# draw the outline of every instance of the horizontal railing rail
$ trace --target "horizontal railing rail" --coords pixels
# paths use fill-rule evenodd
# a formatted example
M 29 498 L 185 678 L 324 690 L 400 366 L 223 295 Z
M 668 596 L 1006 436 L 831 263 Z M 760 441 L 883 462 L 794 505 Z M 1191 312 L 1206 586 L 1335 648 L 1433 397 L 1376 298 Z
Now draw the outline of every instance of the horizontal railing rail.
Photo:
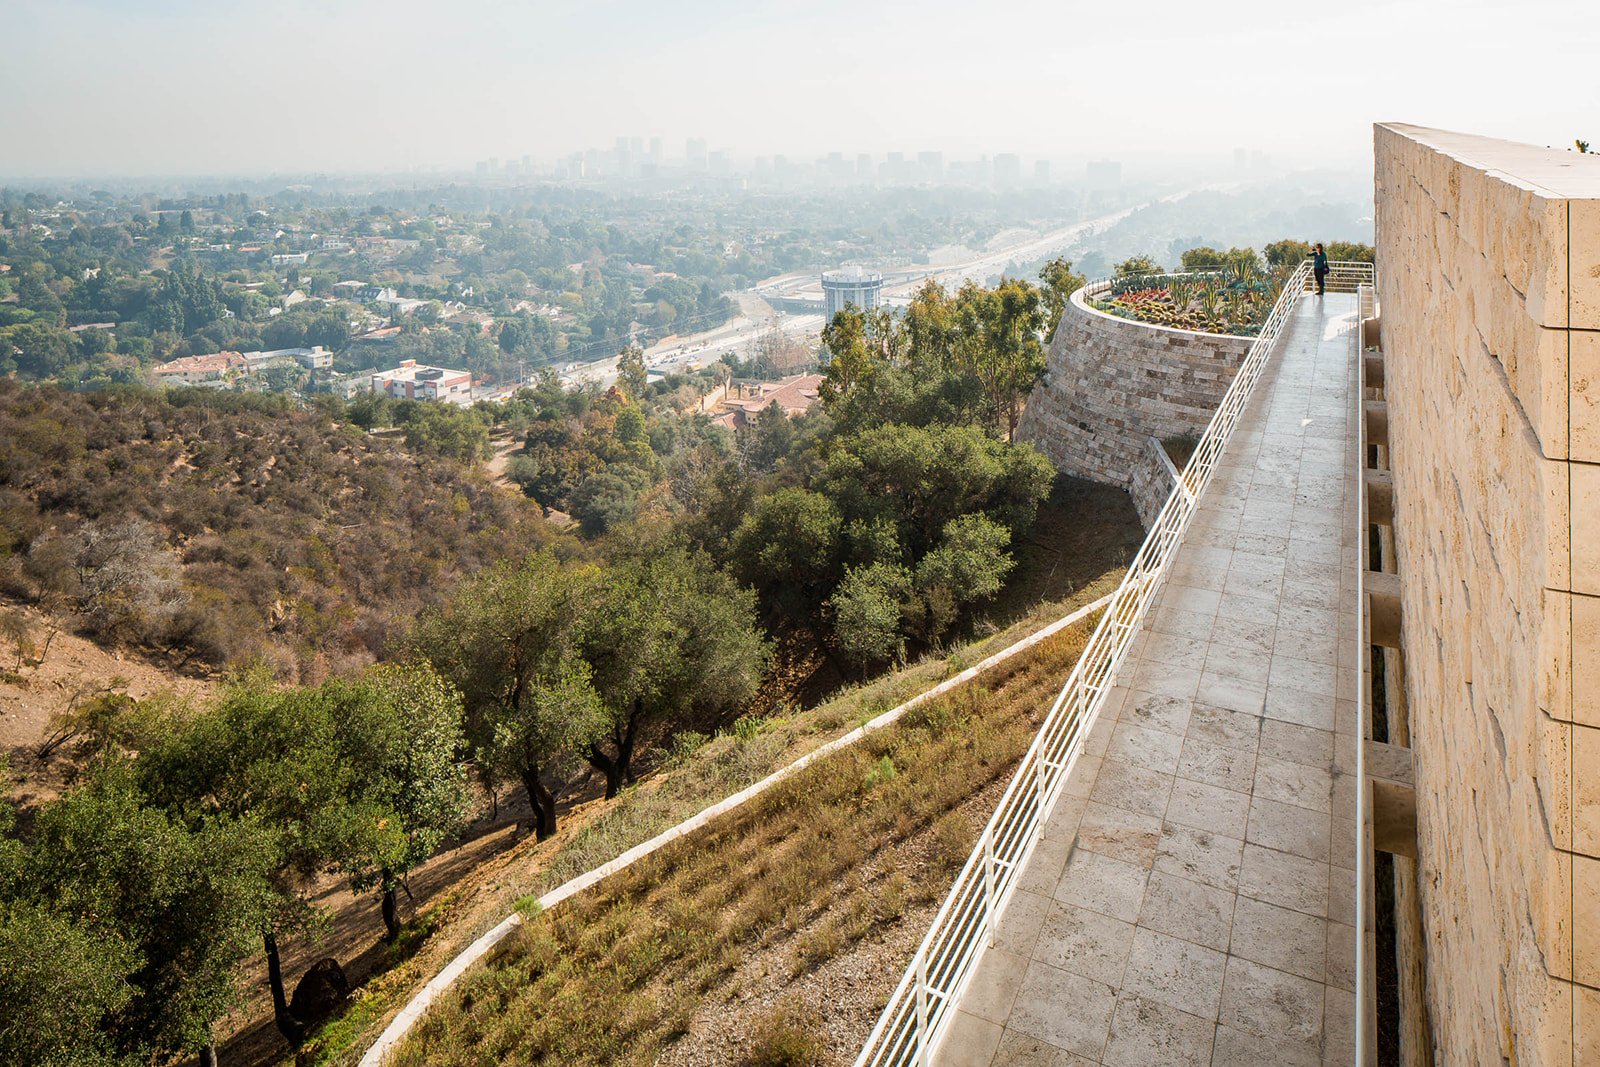
M 1294 269 L 1188 463 L 1032 742 L 856 1060 L 857 1067 L 926 1067 L 984 948 L 993 944 L 998 923 L 1071 771 L 1191 519 L 1298 299 L 1314 286 L 1309 259 Z M 1328 282 L 1372 278 L 1371 264 L 1332 263 Z

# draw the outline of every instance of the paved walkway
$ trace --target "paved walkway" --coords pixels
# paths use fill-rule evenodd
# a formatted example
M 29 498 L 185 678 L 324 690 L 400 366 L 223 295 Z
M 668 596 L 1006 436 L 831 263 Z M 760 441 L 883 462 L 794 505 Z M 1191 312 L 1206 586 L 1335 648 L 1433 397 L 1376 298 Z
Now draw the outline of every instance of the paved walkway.
M 996 946 L 986 952 L 936 1060 L 943 1067 L 998 1065 L 1149 1067 L 1183 1064 L 1254 1067 L 1353 1063 L 1354 989 L 1354 540 L 1352 515 L 1358 447 L 1352 434 L 1354 297 L 1303 297 L 1190 528 L 1161 598 L 1153 608 L 999 927 Z

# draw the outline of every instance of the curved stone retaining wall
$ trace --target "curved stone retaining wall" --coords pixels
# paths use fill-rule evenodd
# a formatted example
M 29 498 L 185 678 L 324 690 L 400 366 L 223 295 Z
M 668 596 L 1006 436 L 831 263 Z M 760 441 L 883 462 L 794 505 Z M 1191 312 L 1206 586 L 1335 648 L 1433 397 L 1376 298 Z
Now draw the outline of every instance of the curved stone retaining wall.
M 1084 299 L 1094 286 L 1074 292 L 1049 345 L 1047 376 L 1030 398 L 1019 425 L 1018 436 L 1038 448 L 1064 473 L 1133 490 L 1137 477 L 1158 482 L 1146 441 L 1202 433 L 1252 344 L 1252 338 L 1178 330 L 1118 318 L 1089 308 Z

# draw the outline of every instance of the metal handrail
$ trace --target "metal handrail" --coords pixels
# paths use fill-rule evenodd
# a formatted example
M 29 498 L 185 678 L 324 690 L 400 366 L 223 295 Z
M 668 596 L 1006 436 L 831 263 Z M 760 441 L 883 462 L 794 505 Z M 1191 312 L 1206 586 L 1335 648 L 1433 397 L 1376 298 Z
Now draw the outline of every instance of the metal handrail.
M 1191 457 L 1032 742 L 855 1062 L 857 1067 L 927 1067 L 984 948 L 993 945 L 999 920 L 1037 843 L 1132 643 L 1269 357 L 1296 304 L 1313 280 L 1309 259 L 1292 273 Z M 1329 281 L 1373 281 L 1370 263 L 1330 263 Z
M 1376 985 L 1373 953 L 1367 944 L 1375 907 L 1369 895 L 1373 876 L 1368 831 L 1371 814 L 1366 762 L 1366 740 L 1370 731 L 1371 695 L 1366 663 L 1370 647 L 1366 606 L 1366 573 L 1382 561 L 1369 559 L 1367 477 L 1367 444 L 1364 421 L 1366 391 L 1364 327 L 1375 310 L 1375 285 L 1370 281 L 1358 286 L 1355 336 L 1353 341 L 1355 386 L 1352 409 L 1356 439 L 1357 494 L 1351 510 L 1355 528 L 1355 609 L 1352 627 L 1355 637 L 1356 705 L 1358 712 L 1354 728 L 1356 787 L 1354 897 L 1356 903 L 1354 969 L 1354 1066 L 1362 1067 L 1370 1061 L 1369 1044 L 1374 1043 L 1376 1022 L 1372 999 Z

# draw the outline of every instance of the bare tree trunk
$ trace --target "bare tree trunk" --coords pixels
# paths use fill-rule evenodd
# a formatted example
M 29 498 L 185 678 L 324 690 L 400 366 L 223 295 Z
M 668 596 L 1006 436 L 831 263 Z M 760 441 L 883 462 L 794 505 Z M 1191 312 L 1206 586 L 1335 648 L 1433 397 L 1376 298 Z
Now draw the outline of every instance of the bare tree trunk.
M 263 942 L 268 964 L 269 981 L 274 1007 L 274 1021 L 280 1032 L 292 1047 L 298 1047 L 304 1039 L 305 1027 L 291 1014 L 285 991 L 280 957 L 274 931 L 268 927 L 263 930 Z
M 202 1048 L 199 1055 L 200 1067 L 217 1067 L 218 1064 L 215 1045 L 213 1041 L 209 1041 Z
M 382 894 L 381 911 L 386 930 L 385 942 L 393 943 L 399 938 L 402 927 L 398 914 L 397 891 L 391 880 L 387 876 Z
M 524 769 L 521 776 L 533 811 L 536 840 L 542 841 L 556 833 L 557 824 L 554 794 L 541 782 L 538 767 Z
M 635 781 L 632 764 L 642 712 L 642 704 L 636 698 L 633 709 L 623 726 L 621 734 L 614 732 L 611 740 L 617 751 L 615 757 L 605 752 L 597 744 L 592 742 L 586 760 L 604 774 L 606 781 L 605 797 L 609 799 L 617 796 L 625 782 Z

